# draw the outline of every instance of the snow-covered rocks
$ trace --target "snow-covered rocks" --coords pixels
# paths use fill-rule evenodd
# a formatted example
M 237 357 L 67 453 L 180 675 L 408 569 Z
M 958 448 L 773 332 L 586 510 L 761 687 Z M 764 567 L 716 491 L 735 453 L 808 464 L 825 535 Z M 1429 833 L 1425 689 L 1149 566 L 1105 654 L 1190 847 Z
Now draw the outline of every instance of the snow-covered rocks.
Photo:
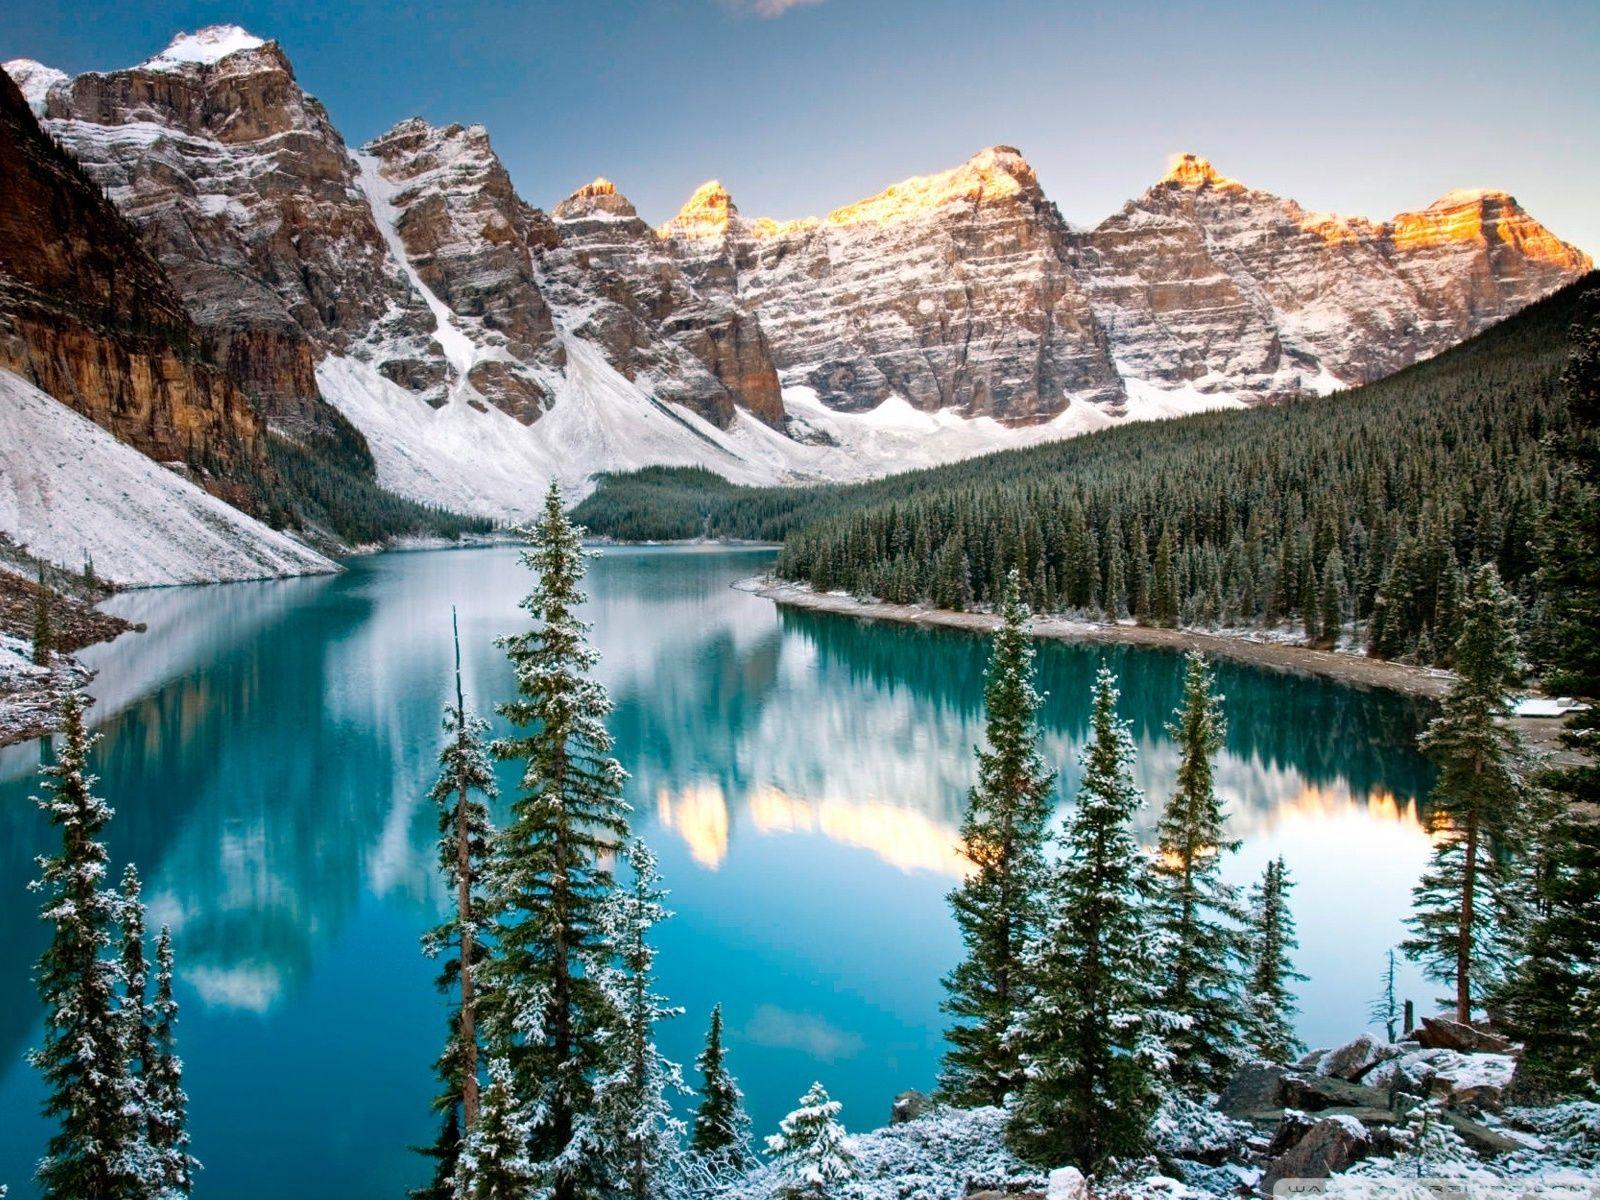
M 1373 1087 L 1386 1089 L 1393 1087 L 1446 1100 L 1452 1107 L 1468 1111 L 1497 1111 L 1514 1080 L 1517 1066 L 1515 1057 L 1509 1054 L 1467 1053 L 1445 1049 L 1418 1049 L 1383 1062 L 1368 1075 L 1367 1082 Z
M 148 70 L 170 70 L 181 69 L 188 64 L 211 65 L 232 54 L 261 47 L 265 42 L 237 25 L 216 25 L 203 28 L 193 33 L 181 33 L 158 55 L 141 65 Z
M 1090 1195 L 1087 1182 L 1082 1172 L 1073 1166 L 1054 1169 L 1048 1175 L 1045 1196 L 1045 1200 L 1089 1200 Z
M 249 517 L 148 458 L 10 372 L 0 370 L 0 532 L 34 556 L 73 568 L 91 560 L 99 578 L 124 586 L 200 583 L 335 571 L 338 567 L 319 553 Z
M 1300 1065 L 1308 1068 L 1313 1074 L 1334 1077 L 1353 1082 L 1360 1081 L 1373 1067 L 1386 1060 L 1401 1055 L 1401 1050 L 1370 1032 L 1364 1032 L 1355 1039 L 1343 1046 L 1332 1050 L 1309 1055 Z

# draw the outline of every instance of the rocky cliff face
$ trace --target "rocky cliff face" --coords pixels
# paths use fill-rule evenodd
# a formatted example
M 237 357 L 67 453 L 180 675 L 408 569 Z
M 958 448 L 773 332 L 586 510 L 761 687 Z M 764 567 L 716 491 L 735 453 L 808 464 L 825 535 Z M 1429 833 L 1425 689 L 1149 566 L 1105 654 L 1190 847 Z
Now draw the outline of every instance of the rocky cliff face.
M 664 396 L 688 407 L 720 427 L 728 427 L 736 408 L 743 408 L 770 425 L 782 425 L 784 414 L 778 376 L 761 320 L 726 297 L 694 287 L 670 247 L 662 243 L 610 181 L 601 178 L 576 191 L 552 211 L 560 245 L 544 257 L 549 276 L 576 307 L 592 298 L 581 328 L 601 344 L 628 378 L 651 377 Z
M 696 285 L 759 314 L 786 383 L 810 385 L 829 406 L 849 411 L 869 410 L 896 393 L 922 411 L 953 410 L 965 416 L 990 416 L 1012 425 L 1056 417 L 1072 402 L 1117 406 L 1124 393 L 1084 287 L 1064 262 L 1065 225 L 1017 150 L 997 146 L 942 174 L 904 181 L 869 199 L 834 211 L 824 219 L 785 223 L 743 219 L 719 183 L 703 186 L 660 232 Z
M 1366 382 L 1451 346 L 1589 270 L 1588 257 L 1554 238 L 1502 192 L 1451 193 L 1421 213 L 1404 213 L 1385 223 L 1306 211 L 1296 204 L 1222 176 L 1206 160 L 1185 154 L 1161 182 L 1091 231 L 1071 236 L 1066 257 L 1086 285 L 1122 373 L 1168 388 L 1188 387 L 1260 401 Z
M 320 103 L 300 89 L 282 49 L 229 26 L 177 38 L 162 55 L 127 70 L 51 79 L 32 65 L 21 69 L 34 79 L 34 102 L 46 126 L 135 225 L 172 280 L 211 352 L 256 395 L 269 421 L 290 428 L 317 424 L 319 403 L 313 365 L 323 353 L 342 351 L 373 332 L 424 334 L 429 326 L 426 311 L 395 268 L 358 183 L 358 169 Z
M 241 501 L 248 494 L 244 479 L 263 459 L 263 426 L 241 388 L 202 357 L 201 336 L 158 265 L 131 228 L 80 169 L 41 131 L 24 97 L 9 77 L 0 74 L 0 178 L 5 180 L 5 203 L 0 206 L 0 367 L 16 373 L 158 461 L 186 464 L 214 491 Z
M 819 220 L 780 222 L 744 219 L 720 183 L 705 184 L 659 232 L 696 286 L 760 314 L 785 383 L 809 385 L 830 407 L 868 409 L 895 393 L 923 411 L 951 410 L 1015 424 L 1048 420 L 1076 403 L 1125 412 L 1129 382 L 1205 403 L 1207 397 L 1263 402 L 1372 380 L 1460 341 L 1591 268 L 1587 257 L 1554 237 L 1501 192 L 1453 193 L 1426 210 L 1379 223 L 1318 213 L 1224 177 L 1195 155 L 1182 156 L 1162 181 L 1092 231 L 1069 230 L 1017 150 L 993 146 L 951 172 L 910 179 Z

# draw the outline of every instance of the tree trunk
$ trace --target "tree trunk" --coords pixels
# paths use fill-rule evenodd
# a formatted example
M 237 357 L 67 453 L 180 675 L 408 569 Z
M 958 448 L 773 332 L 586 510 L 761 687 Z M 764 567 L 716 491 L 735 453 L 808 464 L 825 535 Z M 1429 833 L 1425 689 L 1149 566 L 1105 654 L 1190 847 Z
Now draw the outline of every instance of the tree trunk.
M 1463 877 L 1462 903 L 1456 955 L 1456 1020 L 1463 1024 L 1469 1023 L 1471 1015 L 1471 997 L 1470 976 L 1474 918 L 1476 859 L 1479 829 L 1475 812 L 1468 820 Z

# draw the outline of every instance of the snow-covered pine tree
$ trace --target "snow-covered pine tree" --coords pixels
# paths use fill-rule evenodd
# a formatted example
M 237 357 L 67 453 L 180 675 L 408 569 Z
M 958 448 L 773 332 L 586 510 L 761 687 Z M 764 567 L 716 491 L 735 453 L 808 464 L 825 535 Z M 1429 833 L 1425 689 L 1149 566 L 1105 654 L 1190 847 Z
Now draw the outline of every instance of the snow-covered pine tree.
M 1144 918 L 1150 887 L 1148 863 L 1130 830 L 1144 797 L 1133 781 L 1134 747 L 1128 724 L 1116 716 L 1117 693 L 1113 674 L 1102 666 L 1095 684 L 1090 740 L 1081 757 L 1083 776 L 1075 809 L 1060 840 L 1062 854 L 1045 891 L 1046 925 L 1029 950 L 1029 971 L 1036 990 L 1019 1023 L 1026 1074 L 1008 1120 L 1007 1140 L 1021 1157 L 1043 1165 L 1073 1164 L 1092 1172 L 1113 1158 L 1139 1156 L 1148 1148 L 1148 1126 L 1160 1100 L 1158 1073 L 1165 1066 L 1165 1053 L 1152 1011 L 1152 965 Z
M 1380 993 L 1368 1007 L 1369 1019 L 1385 1027 L 1387 1040 L 1392 1043 L 1398 1039 L 1401 1015 L 1397 990 L 1397 952 L 1391 948 L 1386 954 L 1386 965 L 1380 980 Z
M 438 809 L 438 864 L 455 904 L 448 919 L 423 935 L 423 950 L 430 958 L 445 957 L 436 983 L 441 993 L 460 997 L 450 1014 L 447 1041 L 434 1069 L 442 1087 L 433 1102 L 442 1124 L 433 1144 L 421 1151 L 436 1162 L 431 1183 L 410 1193 L 414 1200 L 452 1200 L 456 1165 L 463 1129 L 471 1129 L 477 1118 L 479 1082 L 476 976 L 486 952 L 480 933 L 485 923 L 484 877 L 493 833 L 486 801 L 498 793 L 485 742 L 488 724 L 466 706 L 462 681 L 459 633 L 453 609 L 452 624 L 455 652 L 455 698 L 443 715 L 444 745 L 439 754 L 440 773 L 429 795 Z
M 1293 967 L 1292 952 L 1298 947 L 1294 919 L 1286 898 L 1294 883 L 1281 856 L 1268 863 L 1260 880 L 1252 887 L 1249 898 L 1247 931 L 1249 976 L 1246 986 L 1244 1028 L 1246 1049 L 1270 1063 L 1284 1064 L 1303 1053 L 1305 1048 L 1294 1033 L 1294 1020 L 1298 1012 L 1291 983 L 1307 979 Z
M 1405 1152 L 1416 1174 L 1420 1176 L 1430 1168 L 1470 1159 L 1474 1156 L 1464 1141 L 1445 1117 L 1446 1103 L 1441 1099 L 1426 1099 L 1412 1106 L 1395 1132 L 1395 1140 Z
M 140 1181 L 132 1195 L 139 1198 L 156 1196 L 160 1190 L 154 1152 L 149 1141 L 150 1105 L 146 1089 L 156 1061 L 152 1013 L 148 1000 L 149 967 L 145 950 L 145 911 L 141 896 L 141 883 L 136 866 L 129 862 L 123 872 L 118 910 L 122 934 L 118 970 L 122 989 L 118 1009 L 121 1054 L 125 1067 L 120 1083 L 123 1090 L 121 1112 L 125 1126 L 121 1134 L 124 1160 L 120 1173 L 126 1179 Z
M 138 1180 L 127 1177 L 129 1124 L 123 1112 L 128 1076 L 118 995 L 119 965 L 109 955 L 121 903 L 114 890 L 104 888 L 108 854 L 98 838 L 113 812 L 93 791 L 95 777 L 88 772 L 88 753 L 95 740 L 85 729 L 83 696 L 70 691 L 61 705 L 61 743 L 55 763 L 43 770 L 45 795 L 35 799 L 63 838 L 59 854 L 39 858 L 40 878 L 31 885 L 45 896 L 40 915 L 52 926 L 51 942 L 38 961 L 35 978 L 46 1012 L 43 1045 L 28 1055 L 47 1087 L 44 1114 L 58 1123 L 35 1173 L 44 1200 L 76 1200 L 137 1194 Z
M 1507 883 L 1505 854 L 1515 849 L 1527 757 L 1519 736 L 1507 722 L 1512 692 L 1522 672 L 1515 629 L 1515 600 L 1507 594 L 1492 563 L 1476 570 L 1464 602 L 1453 658 L 1456 676 L 1437 715 L 1418 742 L 1439 767 L 1439 778 L 1430 796 L 1427 823 L 1433 839 L 1433 856 L 1413 892 L 1412 936 L 1401 945 L 1405 953 L 1422 964 L 1430 978 L 1450 986 L 1456 1019 L 1466 1023 L 1498 976 L 1497 892 Z
M 855 1178 L 857 1173 L 857 1162 L 848 1147 L 845 1128 L 836 1120 L 842 1106 L 831 1098 L 821 1083 L 816 1081 L 800 1100 L 800 1106 L 783 1119 L 778 1133 L 767 1138 L 767 1149 L 774 1157 L 785 1183 L 781 1194 L 794 1200 L 819 1200 L 829 1195 L 830 1190 Z
M 512 802 L 510 824 L 495 838 L 490 871 L 496 956 L 486 963 L 479 1009 L 494 1053 L 509 1058 L 515 1094 L 531 1122 L 530 1160 L 551 1200 L 573 1200 L 602 1193 L 604 1160 L 594 1141 L 593 1088 L 616 1017 L 609 998 L 583 967 L 607 956 L 601 922 L 615 885 L 606 858 L 626 839 L 628 806 L 621 797 L 626 774 L 610 753 L 613 742 L 603 723 L 611 705 L 603 688 L 588 675 L 597 659 L 577 610 L 584 598 L 579 586 L 589 557 L 553 483 L 541 517 L 522 532 L 528 544 L 521 561 L 537 575 L 535 587 L 522 603 L 536 627 L 499 640 L 512 663 L 520 695 L 498 709 L 518 732 L 493 744 L 497 758 L 523 763 L 519 794 Z
M 1168 729 L 1178 745 L 1180 757 L 1176 786 L 1159 822 L 1155 899 L 1152 911 L 1161 976 L 1160 1003 L 1171 1021 L 1166 1037 L 1173 1058 L 1171 1078 L 1187 1091 L 1211 1091 L 1220 1086 L 1236 1059 L 1240 1046 L 1241 906 L 1235 889 L 1221 880 L 1221 858 L 1239 845 L 1225 836 L 1222 803 L 1215 790 L 1213 757 L 1224 744 L 1225 728 L 1221 697 L 1215 694 L 1212 675 L 1203 655 L 1196 651 L 1187 655 L 1183 701 Z
M 685 1124 L 673 1115 L 669 1094 L 686 1094 L 680 1066 L 664 1058 L 655 1044 L 656 1025 L 682 1013 L 657 993 L 654 966 L 656 951 L 649 940 L 654 927 L 669 916 L 654 855 L 642 841 L 631 838 L 623 852 L 632 874 L 631 887 L 618 889 L 607 908 L 604 941 L 616 953 L 616 963 L 595 963 L 590 970 L 608 991 L 617 1015 L 613 1032 L 608 1037 L 606 1066 L 596 1083 L 594 1106 L 599 1140 L 611 1162 L 622 1194 L 630 1200 L 665 1200 L 681 1152 Z
M 948 897 L 964 942 L 965 957 L 945 980 L 944 1010 L 956 1019 L 945 1035 L 951 1046 L 944 1058 L 939 1091 L 948 1102 L 961 1106 L 998 1105 L 1021 1083 L 1020 1059 L 1009 1034 L 1028 997 L 1021 958 L 1037 927 L 1039 892 L 1043 882 L 1045 833 L 1050 814 L 1054 774 L 1046 770 L 1039 753 L 1036 717 L 1042 699 L 1033 686 L 1033 647 L 1026 628 L 1030 613 L 1021 600 L 1019 573 L 1010 571 L 987 674 L 985 692 L 987 749 L 978 750 L 979 781 L 969 794 L 960 847 L 972 868 Z
M 722 1007 L 719 1003 L 712 1009 L 705 1046 L 695 1064 L 701 1076 L 700 1101 L 694 1119 L 690 1144 L 692 1153 L 715 1174 L 737 1172 L 746 1168 L 751 1160 L 751 1122 L 744 1106 L 743 1093 L 727 1066 L 723 1035 Z
M 148 1137 L 160 1182 L 157 1200 L 183 1200 L 191 1194 L 194 1171 L 201 1165 L 190 1155 L 187 1125 L 187 1097 L 182 1088 L 182 1063 L 177 1053 L 175 1027 L 179 1010 L 173 992 L 174 958 L 170 928 L 164 925 L 158 934 L 156 953 L 156 984 L 152 1007 L 152 1062 L 146 1076 Z
M 534 1126 L 521 1104 L 512 1070 L 503 1059 L 491 1058 L 487 1064 L 488 1085 L 482 1092 L 478 1120 L 463 1141 L 457 1161 L 453 1195 L 456 1200 L 529 1200 L 543 1191 L 537 1188 L 540 1174 L 527 1152 Z

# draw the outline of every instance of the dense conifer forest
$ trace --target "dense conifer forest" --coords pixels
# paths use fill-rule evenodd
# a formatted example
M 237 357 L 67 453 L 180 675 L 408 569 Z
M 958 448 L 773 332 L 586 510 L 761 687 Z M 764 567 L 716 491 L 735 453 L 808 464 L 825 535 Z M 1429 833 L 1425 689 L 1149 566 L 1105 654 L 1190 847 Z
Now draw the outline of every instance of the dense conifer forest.
M 776 571 L 819 588 L 958 609 L 993 604 L 1010 569 L 1020 573 L 1024 598 L 1039 610 L 1088 613 L 1160 625 L 1295 626 L 1321 645 L 1355 639 L 1380 656 L 1441 662 L 1456 638 L 1465 579 L 1473 565 L 1492 562 L 1523 606 L 1527 652 L 1538 661 L 1546 655 L 1536 571 L 1552 514 L 1569 501 L 1546 450 L 1567 419 L 1559 378 L 1571 349 L 1573 325 L 1595 321 L 1596 281 L 1592 275 L 1436 359 L 1335 397 L 1119 428 L 1038 448 L 1003 453 L 844 488 L 741 489 L 696 470 L 660 469 L 607 478 L 575 515 L 596 533 L 626 539 L 702 536 L 786 540 Z

